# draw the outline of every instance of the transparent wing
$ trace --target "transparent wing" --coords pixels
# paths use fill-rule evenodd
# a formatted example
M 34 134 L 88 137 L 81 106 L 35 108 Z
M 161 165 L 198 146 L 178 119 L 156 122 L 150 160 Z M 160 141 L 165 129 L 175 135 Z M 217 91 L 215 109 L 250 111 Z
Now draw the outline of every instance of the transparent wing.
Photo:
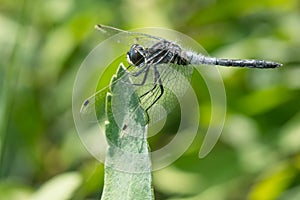
M 126 129 L 127 124 L 135 120 L 133 118 L 137 116 L 138 108 L 141 108 L 140 102 L 131 102 L 131 98 L 129 99 L 124 99 L 124 92 L 127 96 L 131 97 L 131 95 L 136 95 L 136 91 L 131 83 L 129 78 L 129 74 L 123 64 L 121 63 L 116 74 L 112 77 L 110 85 L 103 88 L 84 101 L 81 107 L 80 113 L 83 120 L 89 123 L 95 124 L 99 124 L 100 126 L 104 127 L 108 117 L 113 117 L 120 129 Z M 110 93 L 110 100 L 112 111 L 111 113 L 108 113 L 106 109 L 108 101 L 107 100 L 108 93 Z M 132 110 L 129 114 L 123 109 L 128 108 L 129 105 L 133 105 Z M 146 115 L 144 117 L 148 118 Z
M 152 63 L 148 71 L 143 73 L 136 77 L 131 77 L 132 82 L 137 85 L 143 82 L 145 83 L 136 89 L 140 97 L 141 104 L 146 111 L 147 109 L 150 119 L 150 123 L 154 123 L 154 122 L 166 117 L 166 114 L 170 113 L 178 103 L 181 97 L 183 96 L 190 85 L 191 76 L 193 72 L 193 66 L 189 65 L 178 65 L 170 63 L 162 64 L 158 64 Z M 168 56 L 168 53 L 164 54 Z M 154 101 L 156 103 L 153 105 Z M 162 85 L 162 89 L 160 85 Z
M 194 69 L 190 66 L 181 66 L 173 64 L 161 64 L 156 67 L 159 72 L 161 81 L 164 90 L 162 95 L 154 106 L 151 107 L 148 112 L 150 119 L 154 124 L 156 120 L 160 120 L 165 117 L 165 115 L 171 112 L 177 105 L 189 86 L 190 79 Z M 161 92 L 161 88 L 157 85 L 154 90 L 153 90 L 146 95 L 141 98 L 141 103 L 146 109 L 160 96 Z M 154 84 L 160 84 L 153 82 L 154 78 L 154 71 L 150 76 L 148 81 L 153 80 L 147 86 L 140 89 L 139 94 L 143 94 L 148 91 L 152 89 Z M 159 106 L 156 109 L 155 106 Z
M 165 40 L 165 39 L 151 35 L 143 33 L 136 32 L 132 32 L 119 29 L 114 27 L 103 25 L 97 24 L 99 25 L 95 25 L 95 29 L 99 31 L 108 37 L 116 36 L 117 37 L 116 40 L 117 43 L 129 44 L 130 45 L 138 43 L 139 44 L 145 47 L 149 47 L 158 42 L 159 41 Z
M 97 122 L 104 126 L 105 121 L 107 118 L 105 111 L 106 96 L 110 86 L 119 82 L 122 84 L 133 84 L 138 95 L 142 97 L 139 104 L 136 104 L 136 109 L 133 110 L 134 113 L 140 105 L 145 109 L 149 108 L 154 101 L 159 97 L 162 91 L 159 84 L 163 84 L 164 92 L 155 105 L 163 106 L 163 109 L 152 109 L 156 106 L 151 107 L 148 112 L 150 118 L 150 122 L 154 122 L 163 118 L 178 104 L 178 98 L 184 95 L 189 83 L 193 70 L 193 66 L 181 66 L 170 63 L 165 64 L 159 64 L 155 66 L 159 74 L 157 78 L 153 65 L 149 66 L 149 70 L 147 74 L 144 72 L 136 76 L 131 76 L 142 70 L 140 67 L 131 66 L 126 76 L 130 77 L 130 83 L 124 79 L 124 77 L 119 78 L 94 94 L 83 102 L 80 113 L 81 117 L 85 120 L 93 123 Z M 102 32 L 108 36 L 116 36 L 116 42 L 120 43 L 129 44 L 139 43 L 145 47 L 150 47 L 159 41 L 166 40 L 159 37 L 137 32 L 129 32 L 112 27 L 103 25 L 96 25 L 96 29 Z
M 178 103 L 178 99 L 183 96 L 188 86 L 193 70 L 192 66 L 181 66 L 169 64 L 161 64 L 157 66 L 164 89 L 164 92 L 161 98 L 154 104 L 159 106 L 164 109 L 159 109 L 154 106 L 151 107 L 148 112 L 150 119 L 150 123 L 154 123 L 159 120 L 166 117 L 166 114 L 170 113 Z M 130 76 L 130 74 L 137 70 L 137 66 L 135 69 L 127 73 L 120 78 L 113 82 L 109 85 L 98 91 L 90 97 L 86 99 L 83 103 L 81 107 L 80 114 L 82 119 L 91 123 L 95 123 L 96 122 L 103 126 L 107 118 L 105 110 L 106 102 L 106 96 L 109 91 L 109 88 L 114 84 L 121 84 L 125 85 L 132 84 L 138 84 L 142 82 L 144 78 L 144 73 L 137 77 Z M 133 109 L 132 114 L 141 106 L 145 110 L 157 99 L 161 92 L 158 82 L 154 82 L 154 69 L 152 66 L 149 68 L 149 72 L 145 82 L 143 85 L 138 85 L 134 86 L 135 90 L 139 96 L 141 96 L 146 93 L 148 94 L 140 98 L 140 103 L 136 103 L 135 109 Z M 129 76 L 130 78 L 130 82 L 126 81 L 124 76 Z M 119 111 L 115 110 L 114 117 L 119 117 L 117 112 Z M 128 120 L 130 120 L 131 116 L 128 116 Z M 124 103 L 125 103 L 126 99 L 123 99 Z M 114 106 L 117 107 L 123 107 L 121 106 Z
M 105 110 L 106 97 L 108 90 L 109 86 L 106 86 L 106 87 L 97 92 L 85 100 L 82 105 L 80 111 L 80 116 L 82 119 L 82 120 L 87 122 L 90 123 L 100 122 L 101 125 L 104 125 L 105 119 L 106 121 Z
M 85 100 L 82 103 L 80 111 L 80 115 L 81 119 L 87 123 L 94 124 L 100 124 L 100 126 L 104 127 L 106 121 L 108 116 L 107 117 L 106 106 L 107 102 L 106 97 L 107 99 L 107 95 L 111 90 L 114 85 L 124 85 L 117 88 L 127 88 L 126 86 L 130 84 L 136 91 L 139 86 L 134 86 L 129 77 L 131 72 L 134 72 L 139 67 L 131 67 L 133 68 L 130 73 L 122 63 L 119 63 L 125 72 L 123 75 L 118 74 L 117 78 L 115 73 L 111 79 L 111 83 L 103 87 Z M 118 118 L 124 115 L 121 110 L 129 100 L 127 99 L 123 99 L 120 101 L 115 99 L 121 99 L 117 96 L 122 96 L 122 94 L 125 90 L 121 91 L 115 91 L 112 98 L 113 106 L 112 104 L 114 118 Z M 128 116 L 127 122 L 135 115 L 135 111 L 141 106 L 138 101 L 135 105 L 131 116 Z M 118 121 L 122 121 L 121 119 Z
M 112 85 L 117 83 L 118 82 L 125 82 L 125 78 L 126 74 L 123 75 L 117 78 L 110 78 L 111 82 L 107 84 L 107 82 L 103 84 L 102 81 L 99 80 L 97 88 L 101 88 L 98 90 L 93 94 L 85 100 L 82 103 L 80 111 L 80 116 L 82 120 L 88 123 L 100 123 L 100 125 L 104 125 L 105 122 L 107 118 L 105 110 L 106 108 L 106 97 Z M 124 66 L 122 61 L 118 62 L 118 60 L 124 60 L 122 59 L 118 59 L 117 61 L 112 63 L 113 64 L 109 67 L 115 68 L 114 65 L 120 65 L 116 63 L 118 63 L 126 70 Z M 104 75 L 104 76 L 108 75 L 109 77 L 114 76 L 115 76 L 115 72 L 114 74 L 109 74 L 109 73 Z M 107 70 L 110 71 L 112 70 Z

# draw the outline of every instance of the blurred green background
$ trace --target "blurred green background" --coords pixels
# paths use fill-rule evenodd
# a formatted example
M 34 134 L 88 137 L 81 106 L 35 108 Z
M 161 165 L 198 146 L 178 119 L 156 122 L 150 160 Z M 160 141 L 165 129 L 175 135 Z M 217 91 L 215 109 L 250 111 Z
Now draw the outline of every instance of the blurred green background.
M 151 0 L 147 1 L 135 0 L 97 0 L 76 1 L 72 0 L 21 0 L 17 1 L 0 0 L 0 165 L 0 199 L 95 199 L 100 196 L 103 184 L 103 165 L 93 158 L 85 149 L 79 139 L 72 119 L 72 89 L 76 74 L 82 61 L 101 40 L 93 25 L 98 23 L 110 25 L 123 29 L 128 29 L 155 26 L 174 29 L 188 35 L 198 41 L 212 56 L 238 58 L 252 58 L 274 60 L 285 64 L 281 69 L 271 70 L 220 69 L 225 83 L 228 105 L 227 118 L 222 136 L 213 151 L 205 158 L 201 160 L 197 157 L 202 137 L 197 138 L 187 152 L 172 165 L 153 174 L 154 187 L 156 199 L 234 200 L 232 199 L 269 200 L 277 199 L 284 200 L 300 199 L 300 2 L 296 0 L 254 0 L 250 1 L 234 0 Z M 203 121 L 209 121 L 209 113 L 201 115 Z M 204 104 L 209 98 L 202 94 Z

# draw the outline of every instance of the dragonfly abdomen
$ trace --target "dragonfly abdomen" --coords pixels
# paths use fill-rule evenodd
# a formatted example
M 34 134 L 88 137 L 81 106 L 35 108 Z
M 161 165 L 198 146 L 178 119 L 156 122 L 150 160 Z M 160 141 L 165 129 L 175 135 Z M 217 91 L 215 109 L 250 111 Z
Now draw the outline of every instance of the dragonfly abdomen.
M 276 68 L 282 66 L 282 64 L 276 62 L 270 61 L 261 60 L 243 59 L 232 59 L 218 58 L 205 56 L 201 54 L 197 54 L 190 52 L 185 52 L 186 56 L 188 59 L 186 60 L 190 60 L 190 63 L 196 65 L 200 65 L 204 64 L 211 65 L 225 66 L 230 67 L 239 67 L 258 68 Z
M 275 68 L 280 66 L 283 65 L 275 62 L 262 60 L 250 60 L 232 59 L 216 59 L 215 64 L 216 65 L 224 66 L 241 67 L 258 68 Z

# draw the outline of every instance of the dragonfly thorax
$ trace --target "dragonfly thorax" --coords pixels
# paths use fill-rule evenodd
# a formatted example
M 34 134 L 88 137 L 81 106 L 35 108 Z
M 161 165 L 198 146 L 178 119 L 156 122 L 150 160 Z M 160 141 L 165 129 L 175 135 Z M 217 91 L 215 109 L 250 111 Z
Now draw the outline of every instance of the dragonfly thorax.
M 181 55 L 182 53 L 181 48 L 177 45 L 173 43 L 171 43 L 165 40 L 164 40 L 155 44 L 151 47 L 149 48 L 145 48 L 141 45 L 137 44 L 132 45 L 130 49 L 127 53 L 127 61 L 131 64 L 138 67 L 142 67 L 146 64 L 155 64 L 153 65 L 162 64 L 171 64 L 169 63 L 180 65 L 187 65 L 189 64 L 188 60 Z

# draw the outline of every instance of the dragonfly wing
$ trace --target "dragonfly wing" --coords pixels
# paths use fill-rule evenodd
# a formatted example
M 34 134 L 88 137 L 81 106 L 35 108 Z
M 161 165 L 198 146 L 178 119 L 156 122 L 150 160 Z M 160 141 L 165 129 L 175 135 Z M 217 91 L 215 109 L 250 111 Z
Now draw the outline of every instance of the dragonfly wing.
M 114 115 L 113 116 L 117 122 L 123 121 L 122 117 L 124 116 L 124 108 L 128 107 L 129 99 L 122 99 L 124 95 L 123 93 L 132 88 L 133 90 L 128 91 L 128 94 L 130 91 L 132 95 L 134 94 L 134 90 L 140 87 L 132 85 L 131 81 L 129 79 L 129 75 L 124 66 L 121 62 L 118 72 L 113 77 L 110 84 L 98 91 L 88 98 L 83 102 L 80 111 L 80 115 L 83 120 L 88 123 L 100 124 L 100 126 L 104 126 L 109 116 L 110 115 Z M 111 106 L 114 113 L 107 113 L 106 107 L 107 101 L 107 97 L 108 93 L 111 93 Z M 132 116 L 128 116 L 128 120 L 134 116 L 134 112 L 141 106 L 138 101 L 134 104 L 131 101 L 131 105 L 136 105 L 134 107 Z M 123 70 L 120 73 L 120 68 Z M 119 126 L 123 126 L 120 123 Z
M 103 125 L 106 119 L 105 110 L 106 96 L 108 91 L 108 87 L 105 87 L 105 88 L 97 92 L 90 97 L 85 100 L 82 105 L 80 111 L 80 117 L 81 117 L 83 121 L 85 121 L 89 123 L 99 123 Z
M 185 95 L 186 90 L 190 87 L 190 82 L 193 71 L 193 67 L 189 65 L 184 66 L 180 65 L 172 64 L 160 64 L 162 65 L 158 65 L 157 69 L 158 69 L 165 93 L 162 98 L 161 101 L 167 112 L 167 113 L 171 112 L 178 103 L 178 102 L 183 95 Z
M 137 44 L 137 43 L 145 47 L 149 47 L 156 43 L 165 39 L 147 34 L 146 33 L 132 32 L 119 29 L 118 29 L 114 27 L 103 25 L 97 24 L 99 25 L 95 25 L 95 29 L 101 32 L 106 36 L 109 37 L 116 36 L 116 41 L 117 43 L 121 43 L 129 45 Z
M 146 78 L 143 73 L 137 77 L 131 77 L 131 81 L 135 84 L 145 82 L 142 87 L 137 87 L 137 92 L 140 97 L 141 104 L 145 110 L 146 109 L 149 108 L 148 112 L 150 119 L 150 123 L 154 123 L 159 120 L 166 117 L 166 114 L 170 113 L 177 105 L 180 98 L 183 96 L 190 85 L 190 79 L 193 72 L 193 66 L 181 66 L 173 64 L 159 64 L 155 66 L 159 73 L 159 77 L 155 77 L 155 70 L 153 66 L 149 66 L 149 71 Z M 163 94 L 160 98 L 162 91 L 160 87 L 160 82 L 163 87 Z M 158 99 L 157 103 L 152 106 L 150 105 Z

